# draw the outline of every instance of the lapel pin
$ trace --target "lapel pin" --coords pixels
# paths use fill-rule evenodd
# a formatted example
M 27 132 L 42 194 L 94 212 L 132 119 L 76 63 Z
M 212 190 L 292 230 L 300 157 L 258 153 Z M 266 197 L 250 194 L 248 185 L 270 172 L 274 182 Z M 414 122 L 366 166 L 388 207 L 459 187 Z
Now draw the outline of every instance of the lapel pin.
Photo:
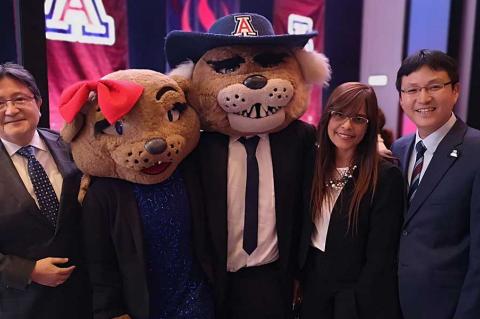
M 454 148 L 450 154 L 450 157 L 453 157 L 458 158 L 458 151 L 455 149 Z

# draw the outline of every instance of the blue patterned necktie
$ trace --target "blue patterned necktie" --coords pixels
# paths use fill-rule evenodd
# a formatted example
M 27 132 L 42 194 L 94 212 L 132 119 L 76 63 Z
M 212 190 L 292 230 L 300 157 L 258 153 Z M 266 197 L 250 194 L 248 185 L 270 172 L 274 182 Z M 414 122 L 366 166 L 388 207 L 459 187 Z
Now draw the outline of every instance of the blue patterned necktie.
M 411 202 L 418 188 L 422 169 L 423 168 L 424 154 L 427 149 L 421 140 L 415 146 L 417 154 L 416 155 L 416 159 L 414 167 L 411 178 L 409 191 L 408 194 L 408 198 L 409 202 Z
M 36 197 L 39 204 L 40 210 L 50 223 L 55 227 L 57 219 L 59 207 L 59 203 L 52 185 L 44 169 L 38 160 L 35 158 L 33 146 L 24 146 L 16 152 L 28 160 L 28 173 L 33 186 Z
M 246 185 L 245 208 L 244 230 L 243 239 L 243 248 L 245 252 L 250 255 L 257 248 L 258 234 L 258 204 L 259 182 L 259 172 L 258 163 L 256 157 L 256 151 L 259 140 L 259 136 L 254 136 L 248 139 L 242 136 L 239 140 L 245 147 L 247 155 L 247 176 Z

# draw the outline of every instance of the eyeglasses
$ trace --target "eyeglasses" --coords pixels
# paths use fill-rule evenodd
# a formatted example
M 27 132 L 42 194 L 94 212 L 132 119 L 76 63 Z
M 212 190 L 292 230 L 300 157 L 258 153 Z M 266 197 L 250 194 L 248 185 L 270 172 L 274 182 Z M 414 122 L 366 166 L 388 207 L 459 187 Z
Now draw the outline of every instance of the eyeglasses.
M 365 117 L 361 116 L 349 116 L 341 112 L 337 111 L 330 111 L 330 117 L 333 121 L 340 122 L 345 122 L 347 119 L 351 121 L 352 124 L 360 126 L 365 125 L 370 121 Z
M 0 102 L 0 111 L 2 111 L 6 109 L 8 104 L 8 102 L 10 102 L 16 107 L 23 107 L 32 101 L 35 98 L 32 96 L 27 96 L 21 95 L 10 99 L 1 99 Z
M 422 90 L 423 89 L 425 89 L 427 93 L 431 94 L 437 92 L 441 90 L 446 86 L 451 84 L 454 85 L 453 81 L 448 81 L 450 82 L 442 83 L 435 83 L 422 87 L 410 87 L 403 89 L 401 89 L 401 92 L 411 96 L 415 96 L 419 94 Z

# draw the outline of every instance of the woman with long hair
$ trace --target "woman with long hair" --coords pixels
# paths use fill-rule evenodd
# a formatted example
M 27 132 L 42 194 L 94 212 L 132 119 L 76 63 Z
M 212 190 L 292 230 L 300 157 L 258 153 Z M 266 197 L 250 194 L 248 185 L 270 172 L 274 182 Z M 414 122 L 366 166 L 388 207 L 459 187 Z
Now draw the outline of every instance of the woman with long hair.
M 404 182 L 401 172 L 397 167 L 381 158 L 377 150 L 378 110 L 376 95 L 370 86 L 355 82 L 348 82 L 337 87 L 330 96 L 317 130 L 317 144 L 311 194 L 307 207 L 301 236 L 300 265 L 303 270 L 302 275 L 303 300 L 300 318 L 331 319 L 373 319 L 377 318 L 394 319 L 400 316 L 397 294 L 396 265 L 397 248 L 404 206 Z

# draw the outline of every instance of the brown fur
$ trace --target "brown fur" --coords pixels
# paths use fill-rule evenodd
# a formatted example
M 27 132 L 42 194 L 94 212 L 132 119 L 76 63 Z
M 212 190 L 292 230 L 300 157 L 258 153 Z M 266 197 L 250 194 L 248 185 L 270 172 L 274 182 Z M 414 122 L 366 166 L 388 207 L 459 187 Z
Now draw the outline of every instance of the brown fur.
M 175 170 L 180 162 L 189 154 L 198 143 L 200 123 L 195 112 L 191 107 L 187 107 L 180 115 L 177 121 L 169 121 L 167 111 L 171 110 L 176 103 L 186 103 L 184 93 L 180 86 L 171 78 L 163 74 L 148 70 L 124 70 L 109 74 L 103 79 L 111 79 L 132 81 L 144 87 L 144 92 L 132 110 L 122 118 L 124 130 L 122 135 L 116 134 L 114 128 L 109 128 L 108 134 L 95 133 L 94 128 L 96 122 L 104 118 L 97 104 L 96 94 L 91 93 L 90 98 L 73 122 L 66 125 L 62 131 L 62 135 L 67 141 L 71 141 L 72 152 L 76 164 L 84 174 L 95 176 L 112 177 L 143 184 L 153 184 L 161 182 L 168 178 Z M 159 154 L 150 154 L 145 147 L 145 143 L 159 137 L 167 142 L 166 150 Z M 160 161 L 171 163 L 164 171 L 156 175 L 145 174 L 141 170 L 152 166 Z M 175 90 L 163 94 L 159 100 L 155 99 L 160 89 L 168 86 Z
M 228 47 L 215 48 L 206 52 L 202 58 L 195 64 L 191 81 L 191 85 L 187 93 L 188 102 L 197 110 L 201 119 L 202 129 L 219 132 L 229 135 L 245 135 L 245 132 L 238 131 L 232 128 L 225 112 L 218 104 L 217 97 L 220 91 L 233 85 L 240 84 L 248 77 L 252 75 L 262 75 L 270 81 L 287 80 L 293 88 L 293 96 L 284 108 L 285 114 L 285 120 L 274 127 L 267 130 L 258 130 L 250 133 L 258 133 L 275 132 L 281 130 L 287 126 L 294 120 L 300 117 L 306 110 L 309 98 L 309 86 L 303 76 L 301 68 L 294 52 L 286 48 L 280 47 L 252 46 L 232 46 Z M 221 74 L 214 71 L 206 61 L 230 58 L 237 55 L 245 59 L 246 63 L 241 64 L 240 68 L 231 73 Z M 285 52 L 289 54 L 281 64 L 271 67 L 262 67 L 253 61 L 254 56 L 265 51 L 274 52 Z M 323 82 L 329 77 L 328 65 L 325 60 L 327 74 L 323 73 Z M 249 97 L 266 93 L 256 89 Z

